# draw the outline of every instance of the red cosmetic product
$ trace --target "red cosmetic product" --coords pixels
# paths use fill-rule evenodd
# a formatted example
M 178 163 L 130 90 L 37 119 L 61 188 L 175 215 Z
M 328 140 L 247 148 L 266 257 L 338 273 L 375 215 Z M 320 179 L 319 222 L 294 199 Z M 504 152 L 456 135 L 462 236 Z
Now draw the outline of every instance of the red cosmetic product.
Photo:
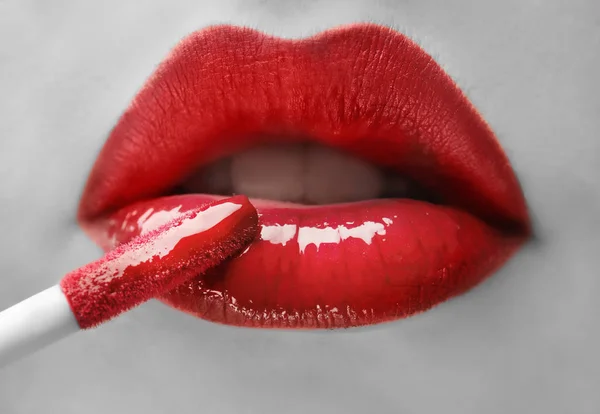
M 144 302 L 176 287 L 239 253 L 252 242 L 258 233 L 258 212 L 243 195 L 211 203 L 201 208 L 191 210 L 145 234 L 137 237 L 107 254 L 102 258 L 65 275 L 59 284 L 37 294 L 5 310 L 0 312 L 0 366 L 13 362 L 50 344 L 80 330 L 95 327 Z
M 208 204 L 197 210 L 190 210 L 167 223 L 118 247 L 103 257 L 66 275 L 60 282 L 60 286 L 68 301 L 81 329 L 94 327 L 148 300 L 173 289 L 240 252 L 254 239 L 258 231 L 258 218 L 256 210 L 245 196 L 238 196 Z
M 330 146 L 406 176 L 437 196 L 439 204 L 409 199 L 378 199 L 344 204 L 305 206 L 252 199 L 259 212 L 260 236 L 241 256 L 172 289 L 160 299 L 173 307 L 211 321 L 240 326 L 282 328 L 333 328 L 372 324 L 409 316 L 469 290 L 499 268 L 530 236 L 530 224 L 524 197 L 515 175 L 493 132 L 453 81 L 429 55 L 407 37 L 388 28 L 367 24 L 333 29 L 307 39 L 289 40 L 272 37 L 251 29 L 228 26 L 211 27 L 188 36 L 171 53 L 136 96 L 111 133 L 94 166 L 81 201 L 78 218 L 85 231 L 104 249 L 112 248 L 170 219 L 221 197 L 208 194 L 171 195 L 173 187 L 203 165 L 259 144 L 304 141 Z

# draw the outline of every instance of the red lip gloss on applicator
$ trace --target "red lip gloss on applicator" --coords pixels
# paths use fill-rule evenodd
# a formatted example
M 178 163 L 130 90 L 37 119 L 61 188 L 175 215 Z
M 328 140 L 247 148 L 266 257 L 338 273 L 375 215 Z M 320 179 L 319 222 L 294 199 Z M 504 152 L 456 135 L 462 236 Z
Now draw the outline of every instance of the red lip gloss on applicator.
M 240 252 L 253 241 L 258 231 L 258 216 L 256 210 L 245 196 L 235 196 L 186 213 L 155 230 L 140 236 L 108 253 L 102 258 L 65 275 L 60 283 L 0 313 L 0 367 L 36 351 L 72 333 L 97 326 L 146 301 L 170 290 L 213 267 Z

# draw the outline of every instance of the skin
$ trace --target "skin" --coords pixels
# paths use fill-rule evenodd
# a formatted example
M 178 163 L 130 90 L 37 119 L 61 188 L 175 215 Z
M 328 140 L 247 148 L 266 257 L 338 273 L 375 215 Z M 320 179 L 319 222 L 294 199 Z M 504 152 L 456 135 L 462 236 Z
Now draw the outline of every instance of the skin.
M 79 195 L 91 166 L 112 125 L 154 67 L 183 35 L 212 23 L 225 22 L 252 26 L 277 35 L 299 37 L 344 23 L 373 20 L 409 34 L 437 59 L 468 95 L 498 135 L 522 182 L 535 222 L 536 237 L 496 275 L 470 293 L 411 319 L 357 330 L 330 332 L 297 332 L 242 330 L 199 321 L 153 301 L 94 331 L 78 334 L 0 372 L 0 412 L 15 414 L 37 412 L 81 413 L 127 412 L 132 413 L 305 413 L 309 412 L 380 413 L 596 413 L 600 404 L 600 373 L 598 316 L 600 312 L 600 253 L 600 139 L 600 96 L 595 75 L 600 64 L 600 3 L 594 0 L 416 1 L 329 0 L 145 2 L 143 8 L 133 1 L 77 2 L 26 2 L 13 0 L 0 3 L 0 226 L 1 269 L 0 310 L 57 282 L 63 274 L 101 256 L 100 250 L 81 233 L 74 220 Z

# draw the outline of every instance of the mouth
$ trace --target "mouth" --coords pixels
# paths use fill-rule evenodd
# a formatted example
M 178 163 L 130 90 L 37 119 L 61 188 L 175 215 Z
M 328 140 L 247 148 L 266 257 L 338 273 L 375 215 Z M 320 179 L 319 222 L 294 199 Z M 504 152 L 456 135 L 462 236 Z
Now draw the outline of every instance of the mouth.
M 186 37 L 157 68 L 114 127 L 94 165 L 79 206 L 78 219 L 85 232 L 107 251 L 176 217 L 216 199 L 240 192 L 250 197 L 260 214 L 261 236 L 241 255 L 158 298 L 164 303 L 205 320 L 237 326 L 268 328 L 343 328 L 380 323 L 414 315 L 471 289 L 502 266 L 530 237 L 530 224 L 525 200 L 515 174 L 493 132 L 454 82 L 427 53 L 404 35 L 379 25 L 361 24 L 333 29 L 303 40 L 279 39 L 245 27 L 213 26 Z

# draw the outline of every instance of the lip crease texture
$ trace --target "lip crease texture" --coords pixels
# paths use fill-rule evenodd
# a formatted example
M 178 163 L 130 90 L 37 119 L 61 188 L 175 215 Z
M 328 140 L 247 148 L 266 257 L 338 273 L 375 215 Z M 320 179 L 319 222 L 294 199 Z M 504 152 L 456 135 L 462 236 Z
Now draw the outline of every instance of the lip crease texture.
M 385 322 L 422 312 L 477 285 L 505 263 L 530 236 L 530 224 L 525 200 L 515 175 L 493 132 L 453 81 L 429 55 L 407 37 L 386 27 L 369 24 L 357 24 L 329 30 L 311 38 L 292 40 L 272 37 L 251 29 L 231 26 L 214 26 L 189 35 L 170 53 L 143 87 L 113 129 L 92 170 L 80 204 L 78 218 L 84 230 L 106 251 L 219 197 L 206 194 L 167 195 L 175 185 L 199 167 L 214 160 L 260 144 L 303 140 L 331 146 L 412 178 L 441 198 L 441 205 L 408 199 L 380 199 L 324 206 L 297 206 L 253 199 L 260 216 L 261 236 L 242 255 L 159 298 L 166 304 L 209 321 L 241 326 L 271 328 L 340 328 Z

